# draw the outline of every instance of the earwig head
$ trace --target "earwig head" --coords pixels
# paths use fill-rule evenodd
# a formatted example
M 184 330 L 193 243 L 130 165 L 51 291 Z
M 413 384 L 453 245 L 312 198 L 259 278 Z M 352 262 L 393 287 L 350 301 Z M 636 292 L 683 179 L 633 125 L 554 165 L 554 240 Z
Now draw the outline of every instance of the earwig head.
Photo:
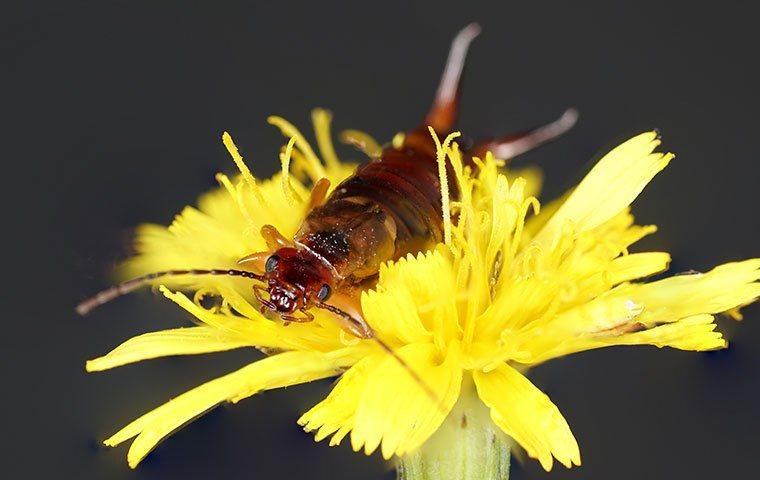
M 266 260 L 265 274 L 269 298 L 268 302 L 262 302 L 263 305 L 281 314 L 289 315 L 298 310 L 304 310 L 310 308 L 316 303 L 326 300 L 331 290 L 332 276 L 330 271 L 321 260 L 307 250 L 298 249 L 290 247 L 285 247 L 279 249 Z

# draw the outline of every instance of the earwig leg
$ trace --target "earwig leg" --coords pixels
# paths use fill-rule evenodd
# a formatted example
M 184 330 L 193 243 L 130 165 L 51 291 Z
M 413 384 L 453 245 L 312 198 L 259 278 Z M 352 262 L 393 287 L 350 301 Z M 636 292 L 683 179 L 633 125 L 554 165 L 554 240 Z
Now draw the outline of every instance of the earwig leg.
M 261 234 L 267 245 L 270 250 L 274 251 L 284 247 L 289 247 L 293 244 L 286 238 L 273 226 L 266 224 L 261 229 Z
M 484 140 L 474 146 L 468 153 L 473 157 L 483 158 L 489 150 L 495 157 L 504 160 L 508 160 L 559 137 L 575 125 L 578 118 L 578 113 L 573 107 L 565 111 L 561 117 L 550 123 L 537 128 L 499 138 Z
M 314 315 L 310 312 L 304 308 L 299 310 L 305 317 L 298 317 L 294 315 L 288 314 L 280 314 L 281 319 L 287 322 L 302 323 L 306 323 L 310 322 L 314 320 Z
M 468 49 L 471 42 L 480 32 L 480 26 L 476 23 L 471 23 L 459 32 L 452 42 L 444 70 L 433 104 L 424 121 L 423 130 L 430 126 L 438 132 L 449 132 L 453 126 L 457 116 L 460 87 L 462 74 Z
M 301 310 L 299 311 L 305 315 L 304 317 L 298 317 L 294 315 L 286 314 L 280 314 L 281 319 L 286 322 L 303 323 L 307 323 L 313 321 L 314 317 L 311 313 L 305 310 Z
M 328 191 L 330 187 L 330 183 L 329 179 L 325 178 L 321 178 L 314 186 L 311 193 L 308 205 L 308 210 L 310 211 L 314 208 L 322 205 L 326 199 Z
M 257 252 L 243 257 L 237 261 L 237 265 L 245 265 L 251 267 L 256 270 L 262 272 L 265 270 L 265 266 L 267 259 L 271 256 L 271 252 L 267 251 Z

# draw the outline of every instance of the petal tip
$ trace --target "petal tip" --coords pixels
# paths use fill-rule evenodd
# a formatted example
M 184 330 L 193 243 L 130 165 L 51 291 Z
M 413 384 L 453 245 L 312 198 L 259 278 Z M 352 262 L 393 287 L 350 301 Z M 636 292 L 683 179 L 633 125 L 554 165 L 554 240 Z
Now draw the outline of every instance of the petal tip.
M 546 472 L 551 472 L 554 463 L 551 454 L 547 454 L 549 455 L 541 455 L 539 459 L 538 457 L 537 459 Z

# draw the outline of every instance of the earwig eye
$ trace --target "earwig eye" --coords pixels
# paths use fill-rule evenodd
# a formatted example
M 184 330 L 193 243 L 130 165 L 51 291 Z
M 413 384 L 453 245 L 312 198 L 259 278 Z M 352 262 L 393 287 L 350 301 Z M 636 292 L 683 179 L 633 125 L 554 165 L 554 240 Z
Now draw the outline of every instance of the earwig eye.
M 280 259 L 279 256 L 275 255 L 271 255 L 267 260 L 265 265 L 265 269 L 266 273 L 271 273 L 276 267 Z
M 331 288 L 327 284 L 323 284 L 321 288 L 317 294 L 317 297 L 319 301 L 324 301 L 330 296 L 331 292 Z

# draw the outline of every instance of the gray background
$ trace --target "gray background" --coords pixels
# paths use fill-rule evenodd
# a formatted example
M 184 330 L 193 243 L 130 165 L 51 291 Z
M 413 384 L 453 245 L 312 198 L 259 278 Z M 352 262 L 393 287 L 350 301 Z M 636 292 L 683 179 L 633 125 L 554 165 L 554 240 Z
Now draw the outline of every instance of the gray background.
M 234 171 L 220 140 L 221 130 L 229 130 L 258 176 L 274 173 L 278 148 L 285 141 L 264 119 L 276 112 L 307 130 L 309 109 L 321 105 L 334 110 L 336 128 L 362 128 L 382 140 L 419 122 L 433 94 L 451 36 L 468 21 L 478 20 L 485 30 L 472 49 L 464 94 L 460 128 L 474 136 L 512 131 L 551 119 L 567 106 L 576 105 L 583 115 L 578 127 L 559 142 L 524 156 L 518 162 L 539 164 L 547 171 L 546 199 L 576 180 L 591 158 L 632 134 L 657 126 L 663 131 L 665 146 L 679 156 L 634 205 L 638 221 L 661 225 L 660 232 L 637 247 L 672 251 L 675 272 L 758 255 L 757 53 L 756 16 L 746 2 L 721 2 L 707 9 L 692 2 L 537 2 L 461 3 L 383 2 L 346 4 L 274 2 L 256 6 L 243 2 L 96 1 L 7 6 L 0 22 L 2 62 L 3 236 L 2 433 L 0 443 L 5 478 L 181 479 L 202 478 L 392 478 L 380 459 L 315 443 L 294 424 L 299 414 L 327 394 L 330 381 L 262 394 L 235 406 L 216 409 L 159 446 L 135 472 L 127 470 L 124 448 L 100 449 L 98 440 L 169 397 L 250 361 L 254 353 L 243 352 L 157 360 L 102 374 L 85 375 L 83 363 L 136 333 L 183 324 L 187 318 L 173 306 L 145 292 L 121 300 L 84 319 L 74 316 L 73 304 L 106 284 L 106 271 L 127 252 L 130 227 L 142 221 L 169 222 L 175 212 L 212 185 L 215 170 Z M 624 348 L 580 354 L 537 368 L 531 378 L 552 397 L 570 423 L 581 445 L 584 467 L 545 474 L 534 460 L 514 469 L 513 478 L 655 479 L 753 478 L 760 472 L 757 450 L 760 308 L 746 308 L 746 321 L 738 326 L 724 321 L 732 347 L 720 353 L 694 354 L 650 348 Z

